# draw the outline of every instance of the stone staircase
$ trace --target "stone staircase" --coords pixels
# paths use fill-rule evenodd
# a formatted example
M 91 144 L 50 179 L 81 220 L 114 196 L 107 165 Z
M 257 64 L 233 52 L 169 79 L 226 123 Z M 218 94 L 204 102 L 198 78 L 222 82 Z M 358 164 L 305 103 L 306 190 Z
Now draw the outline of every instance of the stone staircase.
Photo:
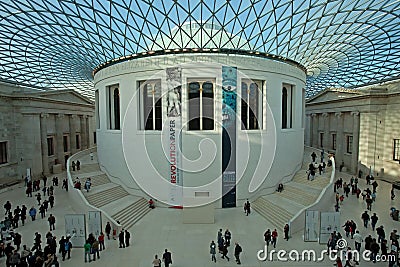
M 79 171 L 72 171 L 72 166 L 69 170 L 73 181 L 80 180 L 82 187 L 82 192 L 89 204 L 105 212 L 116 221 L 119 221 L 123 228 L 128 229 L 138 222 L 142 218 L 151 210 L 148 206 L 147 200 L 142 197 L 139 197 L 131 195 L 120 185 L 113 183 L 104 172 L 102 172 L 97 162 L 89 159 L 89 151 L 86 153 L 80 153 L 73 156 L 73 161 L 79 160 L 81 163 L 81 167 Z M 91 178 L 91 188 L 88 193 L 84 188 L 84 184 L 87 178 Z M 94 156 L 97 160 L 97 155 Z
M 131 227 L 143 217 L 151 210 L 149 207 L 148 202 L 143 198 L 141 198 L 129 205 L 112 216 L 113 219 L 120 222 L 120 224 L 124 226 L 124 228 L 129 228 Z M 131 212 L 134 211 L 136 212 Z
M 292 180 L 284 185 L 284 190 L 281 192 L 274 192 L 273 194 L 262 196 L 255 200 L 252 204 L 253 209 L 266 219 L 270 224 L 271 228 L 283 229 L 284 225 L 294 218 L 297 213 L 304 208 L 315 203 L 323 189 L 329 184 L 332 168 L 326 168 L 324 173 L 320 175 L 317 173 L 313 182 L 307 179 L 308 175 L 306 171 L 309 163 L 305 159 L 302 168 L 294 176 Z M 305 157 L 309 155 L 305 153 Z

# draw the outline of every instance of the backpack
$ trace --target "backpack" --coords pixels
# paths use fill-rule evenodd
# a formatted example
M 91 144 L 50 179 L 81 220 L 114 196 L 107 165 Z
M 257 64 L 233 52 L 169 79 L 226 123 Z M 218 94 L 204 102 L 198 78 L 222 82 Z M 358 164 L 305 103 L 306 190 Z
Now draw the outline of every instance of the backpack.
M 67 251 L 69 250 L 69 242 L 65 242 L 64 247 L 66 252 Z

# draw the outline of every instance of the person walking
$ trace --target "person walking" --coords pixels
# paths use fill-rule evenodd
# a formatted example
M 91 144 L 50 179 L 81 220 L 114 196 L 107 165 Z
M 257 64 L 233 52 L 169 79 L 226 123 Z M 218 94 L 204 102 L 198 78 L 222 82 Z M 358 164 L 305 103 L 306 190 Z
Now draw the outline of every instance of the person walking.
M 364 223 L 364 227 L 366 228 L 368 227 L 368 223 L 370 219 L 370 217 L 367 211 L 365 211 L 362 215 L 361 217 Z
M 228 247 L 226 243 L 226 241 L 223 245 L 222 250 L 222 257 L 220 257 L 224 259 L 225 257 L 227 260 L 228 261 L 231 259 L 227 256 L 228 252 Z
M 161 267 L 161 261 L 158 257 L 158 255 L 155 255 L 155 257 L 152 263 L 154 267 Z
M 283 231 L 284 229 L 284 238 L 287 242 L 289 238 L 289 225 L 287 224 L 285 224 Z
M 353 237 L 355 242 L 355 249 L 359 252 L 360 252 L 361 246 L 362 241 L 363 243 L 363 239 L 359 232 L 360 231 L 356 231 L 356 232 Z
M 274 247 L 275 249 L 276 247 L 277 240 L 278 234 L 278 233 L 276 229 L 275 228 L 271 235 L 272 236 L 272 240 L 271 243 Z
M 378 215 L 377 217 L 376 213 L 373 213 L 373 214 L 370 219 L 371 219 L 371 224 L 373 231 L 375 231 L 375 227 L 378 220 Z
M 271 241 L 271 233 L 270 229 L 266 229 L 268 230 L 264 233 L 264 239 L 266 243 L 266 244 L 268 247 Z
M 236 261 L 236 263 L 240 265 L 241 263 L 240 258 L 240 254 L 242 251 L 242 249 L 240 245 L 236 242 L 235 245 L 234 254 Z
M 211 259 L 212 261 L 216 262 L 216 245 L 214 241 L 212 240 L 210 245 L 210 249 Z
M 166 249 L 165 250 L 163 255 L 163 259 L 162 257 L 165 267 L 169 267 L 170 264 L 172 264 L 172 256 L 170 252 Z

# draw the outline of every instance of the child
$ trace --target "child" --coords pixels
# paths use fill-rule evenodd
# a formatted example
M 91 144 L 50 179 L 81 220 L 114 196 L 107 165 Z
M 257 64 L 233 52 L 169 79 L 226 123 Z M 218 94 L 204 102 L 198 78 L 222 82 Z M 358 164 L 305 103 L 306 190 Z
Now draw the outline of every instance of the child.
M 344 199 L 344 195 L 341 195 L 340 198 L 340 202 L 342 205 L 342 203 Z

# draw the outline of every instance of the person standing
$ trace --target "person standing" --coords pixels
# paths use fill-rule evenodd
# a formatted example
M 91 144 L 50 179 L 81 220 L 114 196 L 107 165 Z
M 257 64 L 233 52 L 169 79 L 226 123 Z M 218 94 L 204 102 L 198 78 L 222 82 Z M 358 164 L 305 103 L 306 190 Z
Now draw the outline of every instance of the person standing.
M 276 247 L 277 240 L 278 234 L 278 233 L 276 229 L 275 228 L 271 235 L 272 239 L 271 243 L 274 247 L 275 249 Z
M 48 219 L 49 224 L 50 228 L 50 231 L 55 230 L 55 223 L 56 219 L 55 218 L 51 213 Z
M 119 248 L 125 248 L 125 245 L 124 232 L 122 229 L 119 234 Z
M 216 245 L 214 241 L 212 240 L 210 245 L 210 249 L 211 259 L 212 261 L 216 262 Z
M 75 171 L 76 165 L 76 164 L 73 160 L 72 162 L 72 171 Z
M 245 204 L 245 208 L 246 216 L 248 216 L 251 212 L 251 205 L 248 199 L 247 200 Z
M 91 253 L 91 246 L 89 242 L 89 240 L 86 240 L 85 244 L 84 245 L 84 259 L 86 263 L 88 261 L 91 262 L 90 251 Z
M 234 254 L 236 261 L 237 264 L 241 264 L 240 258 L 240 254 L 242 251 L 242 249 L 240 245 L 239 245 L 236 241 L 235 246 Z
M 93 261 L 97 260 L 96 259 L 96 255 L 97 255 L 97 259 L 100 259 L 99 252 L 99 244 L 98 240 L 94 240 L 93 244 L 92 245 L 92 251 L 91 251 L 93 255 Z
M 78 172 L 80 170 L 80 166 L 81 164 L 79 160 L 77 160 L 76 164 L 76 168 Z
M 131 238 L 130 231 L 129 233 L 126 229 L 125 231 L 125 243 L 126 247 L 129 247 L 130 243 L 130 236 Z
M 289 238 L 289 225 L 287 224 L 285 224 L 283 231 L 284 229 L 284 238 L 287 242 Z
M 225 234 L 224 232 L 225 241 L 227 244 L 227 246 L 230 246 L 231 234 L 229 230 L 230 229 L 226 229 Z
M 99 244 L 100 245 L 99 249 L 100 251 L 105 250 L 105 245 L 104 241 L 105 237 L 103 233 L 104 232 L 101 232 L 98 238 Z
M 154 267 L 161 267 L 161 261 L 156 254 L 155 257 L 152 263 Z
M 107 236 L 108 240 L 110 240 L 111 228 L 110 222 L 107 222 L 105 229 L 105 232 Z
M 94 156 L 93 152 L 89 152 L 91 153 L 89 154 L 92 161 L 93 161 Z
M 162 257 L 165 267 L 169 267 L 170 264 L 172 264 L 172 256 L 170 252 L 166 249 L 165 250 L 163 255 L 163 259 Z

